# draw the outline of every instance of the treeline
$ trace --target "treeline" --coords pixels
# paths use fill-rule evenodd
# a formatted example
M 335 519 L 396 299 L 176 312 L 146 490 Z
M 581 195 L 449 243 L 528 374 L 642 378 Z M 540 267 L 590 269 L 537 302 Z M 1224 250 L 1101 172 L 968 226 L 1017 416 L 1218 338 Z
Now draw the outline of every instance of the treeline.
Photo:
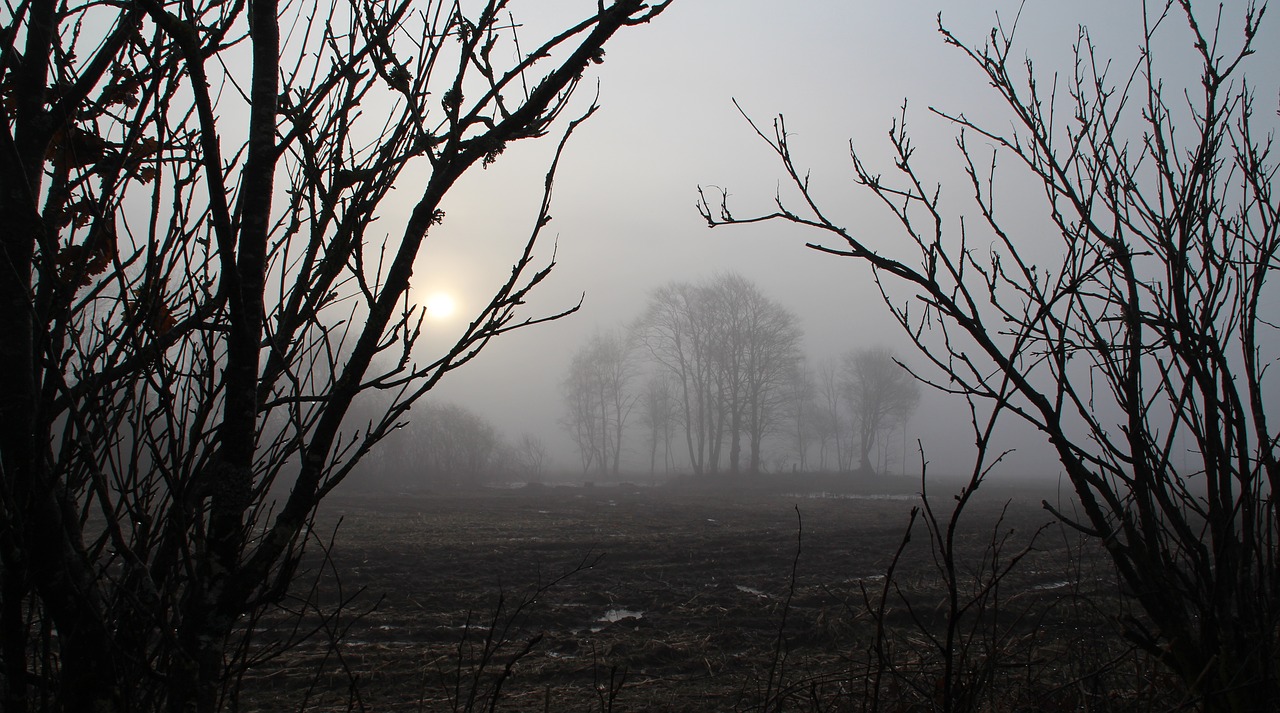
M 563 424 L 576 446 L 585 473 L 618 474 L 628 452 L 640 457 L 651 474 L 687 469 L 697 473 L 752 473 L 782 469 L 877 472 L 886 470 L 892 460 L 891 449 L 885 448 L 885 435 L 904 428 L 919 399 L 919 385 L 886 348 L 857 348 L 813 367 L 802 351 L 799 318 L 740 274 L 728 273 L 700 283 L 673 282 L 653 290 L 642 314 L 625 328 L 596 332 L 574 353 L 562 382 Z
M 548 464 L 546 443 L 527 432 L 513 442 L 504 437 L 489 420 L 461 405 L 444 402 L 428 401 L 414 409 L 411 416 L 361 463 L 361 478 L 364 483 L 376 487 L 401 489 L 475 486 L 493 482 L 518 480 L 532 482 L 541 480 Z

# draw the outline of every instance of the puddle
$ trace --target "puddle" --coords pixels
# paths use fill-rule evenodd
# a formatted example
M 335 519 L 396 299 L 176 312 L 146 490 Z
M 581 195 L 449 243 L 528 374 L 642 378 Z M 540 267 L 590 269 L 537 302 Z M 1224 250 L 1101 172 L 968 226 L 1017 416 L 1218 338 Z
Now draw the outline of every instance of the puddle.
M 597 621 L 608 623 L 615 623 L 627 618 L 633 618 L 638 619 L 643 618 L 644 614 L 643 612 L 625 609 L 610 609 L 603 614 Z
M 607 610 L 603 615 L 595 620 L 600 623 L 589 628 L 592 633 L 599 633 L 608 625 L 630 618 L 639 619 L 643 618 L 644 612 L 619 608 Z

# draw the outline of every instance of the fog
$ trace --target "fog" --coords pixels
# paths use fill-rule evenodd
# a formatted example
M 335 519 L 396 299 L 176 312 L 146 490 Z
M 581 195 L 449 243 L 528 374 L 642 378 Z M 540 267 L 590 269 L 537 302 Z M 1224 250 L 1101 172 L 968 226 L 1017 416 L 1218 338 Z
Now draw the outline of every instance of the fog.
M 640 315 L 652 290 L 674 281 L 700 282 L 728 272 L 740 275 L 799 317 L 802 355 L 812 364 L 860 348 L 886 347 L 914 366 L 924 365 L 886 311 L 868 271 L 858 264 L 805 249 L 804 241 L 815 237 L 778 223 L 709 230 L 695 209 L 698 186 L 724 188 L 746 212 L 768 211 L 780 186 L 781 168 L 733 103 L 762 125 L 785 113 L 798 163 L 811 169 L 814 191 L 846 225 L 891 242 L 899 232 L 886 212 L 852 186 L 848 141 L 887 174 L 892 171 L 885 134 L 907 101 L 907 120 L 922 162 L 929 167 L 953 216 L 973 213 L 950 126 L 928 108 L 1008 126 L 979 72 L 937 33 L 937 16 L 961 38 L 980 45 L 997 21 L 1008 29 L 1017 17 L 1017 54 L 1028 54 L 1041 72 L 1069 71 L 1079 25 L 1087 25 L 1094 43 L 1126 74 L 1136 57 L 1142 22 L 1140 3 L 1027 3 L 1018 17 L 1019 2 L 933 2 L 862 3 L 687 0 L 676 3 L 650 27 L 618 37 L 601 66 L 600 111 L 572 138 L 557 178 L 552 221 L 538 257 L 556 261 L 555 271 L 526 307 L 531 318 L 583 304 L 566 319 L 504 336 L 468 366 L 447 376 L 427 400 L 459 405 L 483 417 L 510 443 L 528 434 L 546 444 L 548 471 L 581 472 L 581 463 L 565 426 L 561 384 L 573 354 L 594 332 L 627 326 Z M 492 167 L 467 175 L 449 200 L 444 223 L 431 236 L 413 281 L 420 300 L 441 292 L 453 298 L 457 309 L 432 321 L 430 343 L 439 349 L 505 274 L 529 234 L 554 142 L 542 141 L 513 146 Z M 973 438 L 964 401 L 925 389 L 913 417 L 896 437 L 908 446 L 889 470 L 919 474 L 918 440 L 934 472 L 959 473 L 972 467 Z M 1008 418 L 993 447 L 1016 449 L 995 472 L 1007 477 L 1056 477 L 1054 454 L 1038 433 Z M 1041 226 L 1043 200 L 1008 167 L 1002 193 L 1007 218 L 1031 235 Z M 1262 40 L 1249 72 L 1268 108 L 1275 99 L 1278 42 Z M 1165 37 L 1177 51 L 1165 54 L 1165 73 L 1192 87 L 1196 77 L 1178 63 L 1188 45 L 1181 27 Z M 647 470 L 647 456 L 634 429 L 624 444 L 624 470 Z M 547 18 L 521 18 L 522 22 L 551 22 L 564 2 L 547 2 Z M 1245 3 L 1228 2 L 1227 12 L 1239 14 Z M 583 90 L 578 109 L 585 110 L 592 92 Z

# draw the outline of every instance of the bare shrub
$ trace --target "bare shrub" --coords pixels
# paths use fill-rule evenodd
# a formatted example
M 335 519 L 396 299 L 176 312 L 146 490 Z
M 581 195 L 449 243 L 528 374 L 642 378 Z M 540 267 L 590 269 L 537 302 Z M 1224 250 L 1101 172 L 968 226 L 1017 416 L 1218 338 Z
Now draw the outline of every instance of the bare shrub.
M 13 4 L 0 37 L 0 241 L 0 637 L 5 711 L 217 710 L 252 660 L 242 627 L 289 596 L 319 504 L 402 419 L 415 401 L 501 334 L 573 312 L 529 316 L 520 309 L 554 264 L 538 246 L 564 141 L 595 107 L 566 122 L 579 84 L 617 31 L 649 21 L 670 2 L 585 3 L 584 18 L 543 36 L 522 35 L 506 0 L 484 2 L 226 3 L 213 0 L 67 3 L 35 0 Z M 555 134 L 560 135 L 524 247 L 511 257 L 511 271 L 454 342 L 435 355 L 419 353 L 424 310 L 410 298 L 410 277 L 429 231 L 446 219 L 441 203 L 465 173 L 498 160 L 510 144 Z M 391 404 L 363 423 L 351 418 L 354 405 L 380 391 Z M 413 206 L 408 212 L 388 210 L 393 189 Z
M 986 412 L 1026 421 L 1048 438 L 1074 491 L 1078 516 L 1046 504 L 1062 521 L 1102 543 L 1141 615 L 1118 620 L 1126 636 L 1180 677 L 1195 705 L 1212 710 L 1268 710 L 1280 696 L 1280 569 L 1275 558 L 1280 526 L 1273 494 L 1280 476 L 1279 438 L 1268 420 L 1266 368 L 1276 357 L 1276 328 L 1268 313 L 1277 293 L 1268 282 L 1280 249 L 1280 201 L 1273 190 L 1272 111 L 1261 112 L 1246 67 L 1262 27 L 1265 4 L 1236 7 L 1234 38 L 1217 4 L 1202 11 L 1184 0 L 1144 6 L 1145 30 L 1137 63 L 1119 76 L 1082 28 L 1077 39 L 1075 65 L 1065 77 L 1046 76 L 1017 53 L 1013 26 L 998 26 L 982 46 L 967 43 L 940 26 L 943 39 L 984 73 L 1009 122 L 1006 128 L 982 127 L 962 114 L 935 113 L 958 129 L 956 142 L 977 221 L 945 215 L 940 192 L 924 175 L 903 114 L 888 132 L 895 173 L 883 176 L 852 146 L 854 181 L 896 220 L 903 238 L 887 245 L 842 225 L 821 207 L 793 156 L 784 119 L 756 132 L 776 152 L 798 200 L 779 198 L 773 211 L 742 218 L 731 210 L 726 194 L 703 198 L 701 209 L 710 226 L 778 220 L 806 227 L 831 242 L 813 241 L 812 248 L 868 266 L 888 308 L 934 369 L 918 375 Z M 1023 235 L 997 206 L 1007 161 L 1042 191 L 1046 230 Z M 1200 75 L 1183 90 L 1174 78 L 1162 78 L 1156 59 L 1157 38 L 1179 26 L 1200 66 Z

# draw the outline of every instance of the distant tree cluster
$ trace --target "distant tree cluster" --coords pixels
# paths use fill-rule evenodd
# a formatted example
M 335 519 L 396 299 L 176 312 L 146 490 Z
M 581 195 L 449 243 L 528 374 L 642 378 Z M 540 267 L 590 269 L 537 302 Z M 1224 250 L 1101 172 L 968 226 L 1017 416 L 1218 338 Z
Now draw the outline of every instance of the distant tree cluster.
M 618 332 L 604 333 L 597 332 L 574 356 L 563 385 L 566 413 L 564 422 L 580 453 L 583 470 L 617 473 L 620 466 L 622 436 L 628 416 L 637 399 L 630 388 L 635 372 L 635 358 L 627 342 L 627 336 Z
M 396 432 L 386 438 L 383 446 L 368 457 L 360 470 L 361 481 L 376 487 L 402 489 L 472 487 L 502 480 L 536 481 L 542 477 L 546 462 L 546 446 L 540 439 L 526 432 L 515 442 L 509 442 L 490 421 L 467 407 L 455 403 L 428 401 L 418 406 Z
M 804 363 L 798 367 L 790 387 L 789 418 L 798 468 L 807 469 L 811 466 L 821 471 L 833 468 L 841 471 L 858 470 L 868 473 L 889 471 L 896 450 L 886 441 L 891 434 L 904 429 L 920 399 L 920 384 L 898 361 L 894 352 L 881 346 L 848 350 L 835 359 L 822 359 L 815 371 Z M 816 450 L 816 465 L 809 460 L 811 450 Z
M 657 472 L 659 452 L 664 472 L 681 463 L 696 473 L 757 473 L 779 464 L 808 469 L 810 450 L 818 449 L 817 468 L 828 468 L 828 446 L 835 444 L 834 468 L 852 471 L 854 454 L 859 456 L 858 469 L 870 473 L 883 465 L 887 458 L 871 459 L 879 436 L 906 423 L 920 395 L 914 380 L 883 347 L 844 354 L 842 369 L 828 368 L 829 383 L 820 388 L 802 354 L 799 318 L 742 276 L 728 273 L 702 283 L 673 282 L 653 290 L 643 314 L 627 330 L 595 334 L 574 354 L 562 384 L 565 402 L 563 423 L 578 447 L 584 472 L 618 474 L 624 450 L 623 443 L 632 414 L 642 430 L 650 473 Z

